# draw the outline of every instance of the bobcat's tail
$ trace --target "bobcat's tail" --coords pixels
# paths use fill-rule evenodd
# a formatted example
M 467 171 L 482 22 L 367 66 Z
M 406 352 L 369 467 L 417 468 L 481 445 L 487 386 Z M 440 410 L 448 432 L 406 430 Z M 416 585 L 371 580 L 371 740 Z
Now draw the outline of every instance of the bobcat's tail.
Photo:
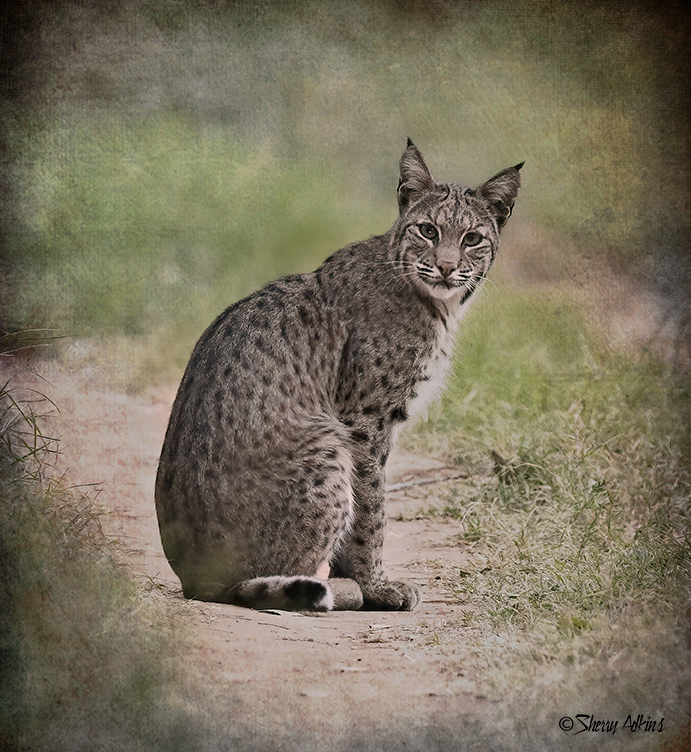
M 226 590 L 218 600 L 227 603 L 257 609 L 306 610 L 319 611 L 342 610 L 357 610 L 362 607 L 363 601 L 362 591 L 354 580 L 342 578 L 336 578 L 326 581 L 311 577 L 297 576 L 270 576 L 245 580 Z

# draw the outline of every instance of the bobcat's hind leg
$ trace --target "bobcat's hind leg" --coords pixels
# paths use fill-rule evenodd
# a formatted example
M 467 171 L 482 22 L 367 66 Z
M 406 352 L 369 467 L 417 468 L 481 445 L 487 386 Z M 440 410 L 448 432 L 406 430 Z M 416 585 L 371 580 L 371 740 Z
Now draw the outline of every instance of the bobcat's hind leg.
M 275 608 L 295 610 L 329 610 L 334 607 L 334 595 L 319 564 L 331 561 L 347 535 L 353 520 L 352 462 L 347 429 L 331 416 L 318 414 L 281 425 L 250 458 L 251 462 L 237 462 L 220 475 L 197 472 L 185 488 L 184 503 L 161 494 L 160 505 L 168 513 L 162 528 L 162 538 L 171 565 L 182 582 L 186 597 L 258 608 Z M 336 584 L 336 608 L 356 608 L 359 602 L 358 593 L 353 587 Z M 199 508 L 198 498 L 204 500 L 206 511 L 204 523 L 195 525 L 188 510 Z

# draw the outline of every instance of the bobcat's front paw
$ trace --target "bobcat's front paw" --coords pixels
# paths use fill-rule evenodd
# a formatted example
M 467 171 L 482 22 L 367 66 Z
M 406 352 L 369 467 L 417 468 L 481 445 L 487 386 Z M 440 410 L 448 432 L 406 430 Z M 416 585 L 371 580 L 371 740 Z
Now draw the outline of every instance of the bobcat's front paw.
M 363 587 L 364 604 L 363 609 L 368 610 L 393 610 L 411 611 L 417 607 L 422 599 L 419 588 L 414 584 L 403 581 L 388 581 L 368 587 Z

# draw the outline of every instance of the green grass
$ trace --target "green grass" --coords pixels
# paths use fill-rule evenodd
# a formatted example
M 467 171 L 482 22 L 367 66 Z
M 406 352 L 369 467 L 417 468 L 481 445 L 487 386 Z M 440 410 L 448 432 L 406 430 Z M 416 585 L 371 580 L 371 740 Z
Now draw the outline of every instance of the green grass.
M 691 581 L 691 528 L 688 505 L 691 494 L 690 433 L 691 397 L 687 374 L 670 371 L 648 356 L 633 360 L 614 353 L 590 336 L 576 309 L 552 297 L 526 293 L 478 304 L 460 341 L 456 375 L 440 406 L 409 440 L 419 446 L 429 446 L 479 471 L 465 482 L 463 495 L 450 493 L 445 514 L 464 521 L 463 541 L 479 544 L 486 560 L 482 573 L 458 583 L 459 589 L 479 596 L 486 616 L 531 626 L 543 618 L 555 621 L 566 611 L 588 618 L 597 613 L 649 606 L 675 613 L 685 604 Z
M 567 299 L 538 293 L 496 293 L 472 310 L 459 343 L 457 372 L 440 406 L 405 439 L 413 447 L 433 451 L 471 470 L 460 491 L 450 486 L 442 516 L 462 522 L 457 544 L 469 553 L 472 566 L 445 580 L 449 590 L 468 610 L 456 628 L 471 630 L 478 642 L 489 632 L 499 636 L 499 643 L 484 643 L 478 650 L 492 668 L 477 678 L 516 700 L 556 711 L 589 699 L 620 711 L 638 701 L 682 720 L 691 660 L 687 611 L 691 590 L 691 389 L 687 373 L 675 373 L 647 355 L 631 360 L 610 350 L 589 333 L 578 311 Z M 613 676 L 610 660 L 619 654 L 617 699 L 603 691 Z
M 508 165 L 525 160 L 524 185 L 516 212 L 542 233 L 555 233 L 559 247 L 531 247 L 557 277 L 597 259 L 656 280 L 668 277 L 689 230 L 683 185 L 683 122 L 663 70 L 684 45 L 664 30 L 674 21 L 657 19 L 638 9 L 532 4 L 528 13 L 501 3 L 439 4 L 429 11 L 380 3 L 347 5 L 336 3 L 265 3 L 251 13 L 241 4 L 224 12 L 199 5 L 164 2 L 124 7 L 115 16 L 89 11 L 89 43 L 83 39 L 82 19 L 69 12 L 45 18 L 54 43 L 35 64 L 38 84 L 30 107 L 6 107 L 2 121 L 12 168 L 6 239 L 7 269 L 2 279 L 3 325 L 9 328 L 57 328 L 66 335 L 122 334 L 139 336 L 156 329 L 188 347 L 213 315 L 263 282 L 287 272 L 311 268 L 340 245 L 388 229 L 394 219 L 398 160 L 408 135 L 418 143 L 437 177 L 476 184 Z M 565 261 L 561 241 L 577 250 Z M 77 51 L 60 45 L 74 36 Z M 648 43 L 652 32 L 666 44 Z
M 109 122 L 63 124 L 45 135 L 25 176 L 23 200 L 27 209 L 24 219 L 22 258 L 15 268 L 14 313 L 18 321 L 46 320 L 68 332 L 140 335 L 165 324 L 167 330 L 211 319 L 226 305 L 276 275 L 314 265 L 324 250 L 342 243 L 344 221 L 337 216 L 322 175 L 315 170 L 307 175 L 299 164 L 281 164 L 274 155 L 238 143 L 220 128 L 196 129 L 183 119 L 163 116 L 128 129 Z M 66 165 L 61 151 L 67 142 L 72 156 Z M 281 254 L 290 248 L 290 267 Z

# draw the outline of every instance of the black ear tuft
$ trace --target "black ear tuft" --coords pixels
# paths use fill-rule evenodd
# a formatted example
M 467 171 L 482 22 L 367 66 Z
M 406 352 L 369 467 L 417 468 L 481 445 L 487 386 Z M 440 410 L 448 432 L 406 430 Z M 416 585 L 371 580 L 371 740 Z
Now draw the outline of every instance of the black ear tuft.
M 414 145 L 414 144 L 409 136 L 407 139 L 407 147 L 415 146 Z
M 496 220 L 498 228 L 502 228 L 511 215 L 521 182 L 519 171 L 524 163 L 507 169 L 499 173 L 478 187 L 477 191 L 485 201 Z

